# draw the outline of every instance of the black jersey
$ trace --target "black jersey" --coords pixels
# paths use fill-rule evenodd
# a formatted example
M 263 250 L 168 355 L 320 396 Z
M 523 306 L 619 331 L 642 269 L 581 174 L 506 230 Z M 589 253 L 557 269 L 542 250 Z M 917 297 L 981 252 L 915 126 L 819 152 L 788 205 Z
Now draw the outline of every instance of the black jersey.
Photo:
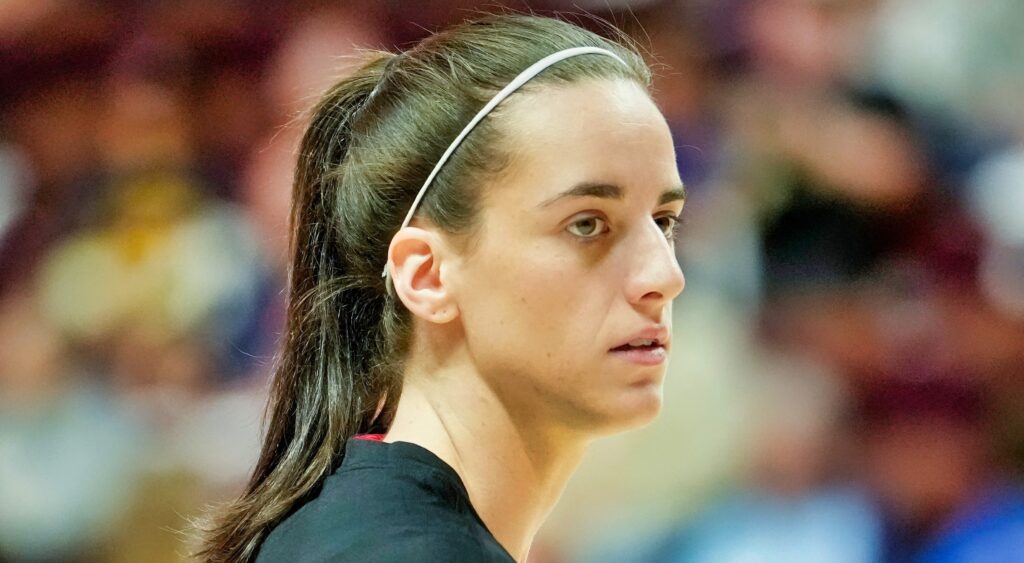
M 256 563 L 298 562 L 485 562 L 511 563 L 515 561 L 496 540 L 470 503 L 467 489 L 454 469 L 430 451 L 418 445 L 406 442 L 385 443 L 366 436 L 349 438 L 342 463 L 325 481 L 317 494 L 275 527 L 266 538 L 257 554 Z

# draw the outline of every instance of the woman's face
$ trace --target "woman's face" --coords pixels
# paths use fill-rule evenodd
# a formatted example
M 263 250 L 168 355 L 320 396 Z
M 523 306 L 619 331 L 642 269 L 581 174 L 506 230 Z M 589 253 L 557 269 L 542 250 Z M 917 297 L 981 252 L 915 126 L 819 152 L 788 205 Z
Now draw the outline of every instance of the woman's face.
M 659 328 L 670 335 L 672 300 L 683 290 L 684 280 L 670 239 L 675 220 L 684 206 L 671 135 L 662 115 L 641 87 L 627 80 L 590 80 L 566 86 L 546 86 L 508 100 L 500 122 L 514 155 L 508 170 L 484 188 L 483 226 L 474 251 L 460 258 L 451 278 L 469 353 L 480 372 L 514 415 L 539 424 L 554 423 L 576 431 L 605 434 L 644 424 L 656 416 L 661 406 L 665 362 L 644 365 L 613 349 L 631 340 L 646 329 Z

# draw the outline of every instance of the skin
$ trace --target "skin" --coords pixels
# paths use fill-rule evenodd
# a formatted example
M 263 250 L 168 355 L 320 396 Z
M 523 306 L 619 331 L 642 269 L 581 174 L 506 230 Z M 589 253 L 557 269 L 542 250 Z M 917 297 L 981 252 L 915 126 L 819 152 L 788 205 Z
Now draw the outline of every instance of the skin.
M 666 365 L 644 366 L 625 361 L 609 352 L 645 328 L 659 324 L 671 329 L 671 303 L 685 285 L 671 242 L 672 227 L 684 204 L 673 144 L 666 121 L 642 87 L 626 80 L 593 80 L 523 91 L 504 102 L 499 120 L 515 153 L 507 171 L 484 186 L 483 229 L 469 251 L 420 218 L 394 236 L 389 252 L 389 265 L 398 295 L 415 316 L 414 338 L 395 420 L 384 440 L 413 442 L 433 452 L 455 469 L 466 485 L 471 501 L 494 536 L 518 561 L 525 561 L 533 538 L 593 439 L 649 423 L 660 412 Z M 581 184 L 618 185 L 623 197 L 556 196 Z

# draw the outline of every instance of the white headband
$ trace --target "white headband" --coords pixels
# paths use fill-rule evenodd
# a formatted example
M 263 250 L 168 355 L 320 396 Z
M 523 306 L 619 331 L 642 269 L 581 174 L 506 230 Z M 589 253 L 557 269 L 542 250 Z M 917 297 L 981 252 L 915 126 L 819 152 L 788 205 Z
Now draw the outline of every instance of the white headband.
M 574 56 L 586 54 L 600 54 L 609 56 L 628 66 L 619 56 L 608 50 L 596 47 L 575 47 L 556 52 L 541 59 L 523 71 L 489 101 L 472 119 L 452 142 L 440 158 L 420 189 L 399 230 L 408 226 L 415 212 L 427 189 L 439 171 L 463 140 L 482 119 L 501 102 L 523 85 L 548 67 L 560 61 Z M 382 276 L 388 279 L 388 268 L 386 263 Z

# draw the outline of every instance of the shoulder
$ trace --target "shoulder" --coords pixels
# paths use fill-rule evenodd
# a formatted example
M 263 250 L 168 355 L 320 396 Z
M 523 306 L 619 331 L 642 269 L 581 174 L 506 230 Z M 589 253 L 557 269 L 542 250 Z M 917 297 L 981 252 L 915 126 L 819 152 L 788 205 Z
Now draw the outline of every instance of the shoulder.
M 266 538 L 258 553 L 257 563 L 283 562 L 366 561 L 513 561 L 490 534 L 466 510 L 461 510 L 443 488 L 433 488 L 430 481 L 376 470 L 356 470 L 328 478 L 317 496 L 303 505 L 274 528 Z

